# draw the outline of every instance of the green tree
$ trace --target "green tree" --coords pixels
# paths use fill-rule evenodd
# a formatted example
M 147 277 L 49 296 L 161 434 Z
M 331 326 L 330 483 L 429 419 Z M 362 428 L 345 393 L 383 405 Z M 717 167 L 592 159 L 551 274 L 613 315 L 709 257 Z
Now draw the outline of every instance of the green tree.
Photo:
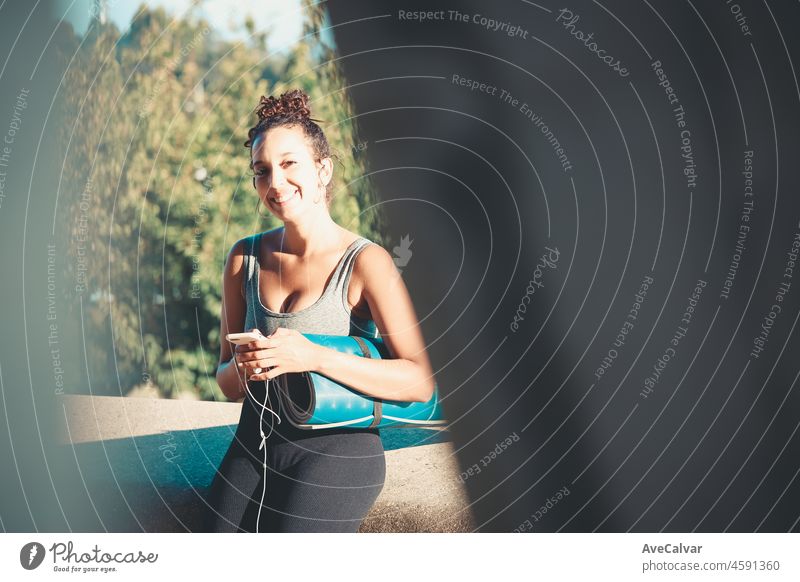
M 265 34 L 256 32 L 252 20 L 245 25 L 251 34 L 249 42 L 225 42 L 216 37 L 212 26 L 191 11 L 184 17 L 174 18 L 162 10 L 141 6 L 129 29 L 123 35 L 112 25 L 94 21 L 67 74 L 64 113 L 76 123 L 62 131 L 66 150 L 65 194 L 74 278 L 86 283 L 74 298 L 85 314 L 87 355 L 94 393 L 123 393 L 144 382 L 153 384 L 166 398 L 188 392 L 204 398 L 222 398 L 213 378 L 219 351 L 219 317 L 221 306 L 221 273 L 228 250 L 238 238 L 278 225 L 255 214 L 257 199 L 250 186 L 247 150 L 243 147 L 259 97 L 300 87 L 311 96 L 314 117 L 328 121 L 323 127 L 337 155 L 338 188 L 331 211 L 337 221 L 380 242 L 379 214 L 361 211 L 374 204 L 363 158 L 353 154 L 359 142 L 343 77 L 335 61 L 335 51 L 322 42 L 319 32 L 325 20 L 323 9 L 306 1 L 306 35 L 285 60 L 268 56 Z M 68 45 L 78 47 L 78 38 Z

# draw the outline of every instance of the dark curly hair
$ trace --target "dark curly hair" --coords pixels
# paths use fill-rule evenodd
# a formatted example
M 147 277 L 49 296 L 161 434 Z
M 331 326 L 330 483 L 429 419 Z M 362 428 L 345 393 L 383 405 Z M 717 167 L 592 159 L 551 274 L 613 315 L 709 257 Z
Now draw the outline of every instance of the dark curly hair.
M 255 111 L 258 117 L 258 122 L 248 130 L 248 139 L 244 142 L 245 147 L 251 148 L 256 138 L 264 134 L 270 129 L 281 126 L 290 128 L 298 126 L 302 128 L 305 136 L 310 143 L 316 160 L 335 156 L 322 130 L 316 122 L 321 120 L 312 119 L 308 104 L 309 96 L 301 90 L 295 89 L 282 94 L 279 98 L 261 96 L 259 104 Z M 333 185 L 333 179 L 327 184 L 325 200 L 328 205 L 332 199 Z M 253 166 L 252 158 L 250 164 L 251 170 Z

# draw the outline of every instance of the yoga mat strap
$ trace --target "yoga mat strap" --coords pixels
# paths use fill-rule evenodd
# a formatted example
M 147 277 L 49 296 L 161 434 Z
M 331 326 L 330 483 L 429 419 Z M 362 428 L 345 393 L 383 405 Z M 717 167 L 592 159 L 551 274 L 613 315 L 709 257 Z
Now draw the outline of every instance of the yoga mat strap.
M 382 400 L 375 398 L 373 405 L 373 420 L 369 427 L 370 428 L 374 428 L 378 426 L 382 419 Z M 353 336 L 354 339 L 358 344 L 362 352 L 363 357 L 367 358 L 371 358 L 371 355 L 366 343 L 361 337 Z

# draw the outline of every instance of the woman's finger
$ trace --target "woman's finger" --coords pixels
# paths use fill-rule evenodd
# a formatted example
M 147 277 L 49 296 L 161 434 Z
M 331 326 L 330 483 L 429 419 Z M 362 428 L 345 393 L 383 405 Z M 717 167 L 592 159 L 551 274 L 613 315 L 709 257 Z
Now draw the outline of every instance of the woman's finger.
M 248 359 L 240 359 L 236 364 L 240 367 L 247 366 L 251 368 L 258 367 L 264 368 L 274 364 L 280 357 L 280 354 L 270 353 L 260 353 L 259 355 Z M 267 362 L 267 366 L 263 365 Z
M 263 349 L 259 349 L 241 353 L 237 357 L 237 361 L 242 363 L 253 362 L 260 359 L 266 359 L 272 357 L 274 357 L 278 354 L 275 352 L 276 348 L 267 348 Z
M 266 379 L 272 379 L 279 375 L 283 373 L 283 372 L 280 366 L 274 366 L 261 375 Z
M 270 339 L 266 338 L 264 339 L 250 342 L 246 344 L 237 344 L 234 349 L 234 353 L 239 354 L 245 354 L 262 349 L 270 348 L 275 346 L 275 343 Z
M 275 357 L 268 357 L 266 358 L 258 358 L 237 364 L 237 367 L 241 370 L 243 369 L 248 371 L 248 373 L 255 374 L 261 373 L 266 369 L 274 366 L 278 364 L 278 359 Z
M 271 370 L 266 370 L 268 371 L 263 371 L 260 373 L 256 373 L 250 376 L 249 378 L 250 380 L 261 381 L 271 379 L 270 372 L 271 374 Z

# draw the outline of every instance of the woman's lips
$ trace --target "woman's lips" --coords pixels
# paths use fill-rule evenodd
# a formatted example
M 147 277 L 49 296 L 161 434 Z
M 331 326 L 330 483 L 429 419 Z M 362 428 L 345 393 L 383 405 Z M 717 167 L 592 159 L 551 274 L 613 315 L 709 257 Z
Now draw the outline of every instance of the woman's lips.
M 287 197 L 278 198 L 278 199 L 274 198 L 270 198 L 272 203 L 277 206 L 283 206 L 292 201 L 299 195 L 297 189 L 294 193 Z

